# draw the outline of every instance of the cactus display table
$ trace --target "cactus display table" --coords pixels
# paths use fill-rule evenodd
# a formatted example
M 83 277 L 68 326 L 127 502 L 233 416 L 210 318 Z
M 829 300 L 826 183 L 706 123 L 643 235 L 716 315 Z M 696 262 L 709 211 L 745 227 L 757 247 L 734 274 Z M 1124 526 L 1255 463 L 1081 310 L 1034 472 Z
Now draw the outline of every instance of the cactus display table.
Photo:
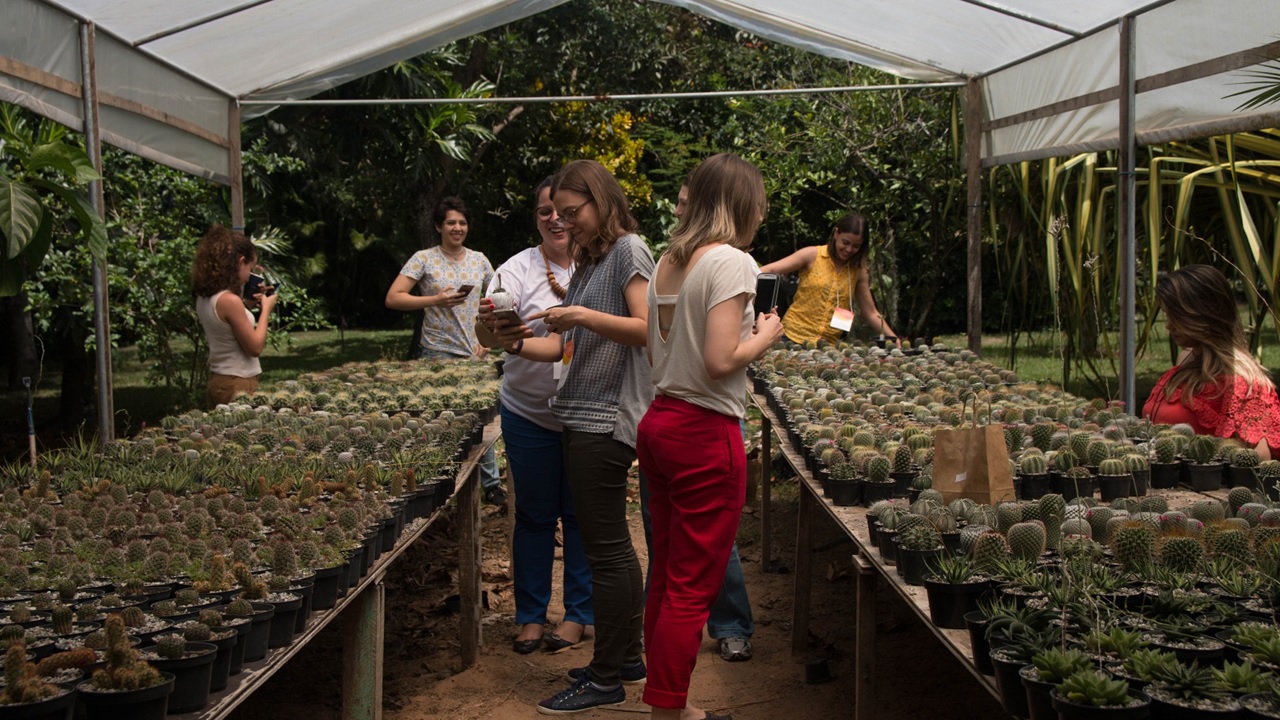
M 785 442 L 780 442 L 778 450 L 795 472 L 799 483 L 792 635 L 792 651 L 799 654 L 806 649 L 809 632 L 810 599 L 813 570 L 813 528 L 815 519 L 825 514 L 847 535 L 856 548 L 853 560 L 857 583 L 854 613 L 856 626 L 854 719 L 863 720 L 875 717 L 873 672 L 875 632 L 875 601 L 879 581 L 883 580 L 919 618 L 940 642 L 996 700 L 1000 699 L 994 678 L 978 672 L 973 660 L 973 652 L 967 631 L 940 628 L 931 623 L 925 587 L 906 584 L 891 567 L 886 566 L 869 538 L 866 507 L 837 507 L 823 497 L 821 487 L 807 468 L 804 460 Z M 752 401 L 760 411 L 762 419 L 761 534 L 762 568 L 767 568 L 771 560 L 770 483 L 770 449 L 773 426 L 779 422 L 763 397 L 752 393 Z M 1151 493 L 1168 497 L 1171 503 L 1186 504 L 1208 497 L 1225 500 L 1226 490 L 1202 494 L 1185 490 L 1155 490 Z
M 199 712 L 169 716 L 194 720 L 218 720 L 228 716 L 336 618 L 343 617 L 342 716 L 343 720 L 375 720 L 382 717 L 382 693 L 385 592 L 383 581 L 388 569 L 449 508 L 447 504 L 406 528 L 392 549 L 382 554 L 357 585 L 348 589 L 333 608 L 312 614 L 305 629 L 289 645 L 270 651 L 264 659 L 246 664 L 242 673 L 231 678 L 227 688 L 211 697 L 209 705 Z M 460 655 L 464 670 L 476 663 L 481 643 L 480 507 L 479 466 L 481 456 L 500 435 L 499 421 L 495 419 L 485 426 L 482 439 L 459 466 L 454 495 L 458 515 L 459 535 Z

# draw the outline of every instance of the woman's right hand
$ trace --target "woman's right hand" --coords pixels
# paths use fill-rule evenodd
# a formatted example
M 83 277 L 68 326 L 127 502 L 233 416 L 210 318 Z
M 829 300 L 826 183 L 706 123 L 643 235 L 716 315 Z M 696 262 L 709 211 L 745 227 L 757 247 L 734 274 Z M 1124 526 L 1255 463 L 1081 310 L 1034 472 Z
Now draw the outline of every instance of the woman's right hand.
M 776 343 L 782 338 L 783 332 L 783 326 L 779 315 L 775 312 L 761 313 L 758 317 L 755 326 L 755 333 L 763 336 L 768 339 L 768 344 L 771 346 Z
M 450 286 L 445 288 L 439 293 L 429 297 L 432 306 L 445 307 L 454 307 L 462 304 L 466 299 L 468 295 L 458 293 L 454 287 Z
M 263 315 L 264 316 L 271 312 L 277 302 L 277 294 L 266 295 L 260 293 L 260 294 L 254 296 L 257 301 Z

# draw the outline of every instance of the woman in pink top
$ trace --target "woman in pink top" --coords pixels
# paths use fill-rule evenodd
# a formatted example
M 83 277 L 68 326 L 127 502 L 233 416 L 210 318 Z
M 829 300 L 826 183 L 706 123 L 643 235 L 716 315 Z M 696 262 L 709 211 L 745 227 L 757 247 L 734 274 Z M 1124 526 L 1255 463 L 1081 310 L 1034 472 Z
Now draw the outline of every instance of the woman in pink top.
M 215 224 L 198 243 L 193 268 L 193 279 L 197 312 L 208 341 L 210 374 L 205 398 L 209 407 L 229 402 L 239 393 L 250 393 L 256 390 L 261 369 L 258 357 L 265 347 L 269 318 L 277 298 L 265 285 L 247 301 L 240 295 L 259 259 L 256 249 L 246 235 Z M 262 312 L 256 323 L 247 305 L 259 306 Z
M 754 261 L 741 249 L 748 246 L 764 216 L 766 201 L 761 175 L 755 167 L 732 154 L 720 154 L 706 160 L 690 175 L 688 204 L 655 271 L 648 293 L 648 345 L 657 395 L 638 428 L 637 457 L 650 484 L 653 545 L 650 580 L 644 622 L 649 674 L 643 696 L 654 718 L 688 720 L 717 717 L 687 704 L 688 687 L 710 608 L 719 593 L 745 497 L 746 462 L 739 420 L 745 414 L 746 368 L 782 337 L 782 324 L 774 312 L 752 318 L 755 289 Z

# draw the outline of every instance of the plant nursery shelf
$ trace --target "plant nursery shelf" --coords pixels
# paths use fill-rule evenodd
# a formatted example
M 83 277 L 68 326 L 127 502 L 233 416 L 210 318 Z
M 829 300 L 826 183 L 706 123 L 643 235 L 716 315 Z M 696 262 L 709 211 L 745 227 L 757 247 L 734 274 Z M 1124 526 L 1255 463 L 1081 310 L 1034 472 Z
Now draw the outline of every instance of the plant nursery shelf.
M 305 629 L 287 646 L 270 651 L 264 659 L 246 664 L 240 674 L 231 678 L 227 688 L 213 696 L 209 705 L 202 711 L 169 716 L 180 719 L 219 720 L 228 716 L 336 618 L 345 614 L 343 646 L 343 720 L 375 720 L 381 717 L 384 602 L 385 598 L 383 580 L 388 570 L 448 507 L 446 503 L 427 518 L 420 518 L 408 527 L 391 550 L 383 554 L 357 585 L 349 589 L 333 608 L 312 614 Z M 478 465 L 482 456 L 501 433 L 496 418 L 485 426 L 482 439 L 459 467 L 455 495 L 461 537 L 459 543 L 462 644 L 461 652 L 463 668 L 474 664 L 478 653 L 481 630 L 480 626 L 479 521 Z
M 821 486 L 808 469 L 804 460 L 785 440 L 780 440 L 778 450 L 795 472 L 802 488 L 799 498 L 796 545 L 797 549 L 792 627 L 792 651 L 799 653 L 805 651 L 809 633 L 810 593 L 813 571 L 813 521 L 823 511 L 855 544 L 854 567 L 857 573 L 855 620 L 857 627 L 857 648 L 855 654 L 855 720 L 865 720 L 875 717 L 877 708 L 873 702 L 873 656 L 875 625 L 875 595 L 878 578 L 884 580 L 903 600 L 940 642 L 996 700 L 1001 700 L 993 677 L 982 674 L 975 665 L 968 631 L 939 628 L 930 619 L 930 608 L 924 586 L 908 585 L 882 558 L 869 537 L 866 507 L 838 507 L 823 497 Z M 754 393 L 750 396 L 762 415 L 762 539 L 762 567 L 767 568 L 770 562 L 770 463 L 768 459 L 772 441 L 771 432 L 779 420 L 763 397 Z M 1226 498 L 1226 490 L 1201 494 L 1185 490 L 1153 490 L 1152 493 L 1167 497 L 1171 503 L 1187 504 L 1209 497 L 1221 500 Z

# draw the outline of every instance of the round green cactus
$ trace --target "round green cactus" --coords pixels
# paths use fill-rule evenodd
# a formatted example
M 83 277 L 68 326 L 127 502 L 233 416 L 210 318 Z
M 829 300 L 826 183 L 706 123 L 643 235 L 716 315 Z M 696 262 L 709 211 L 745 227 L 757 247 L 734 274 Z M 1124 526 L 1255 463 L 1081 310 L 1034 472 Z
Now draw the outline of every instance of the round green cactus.
M 1139 571 L 1149 566 L 1153 558 L 1155 546 L 1155 534 L 1152 529 L 1141 523 L 1130 522 L 1121 526 L 1113 533 L 1112 540 L 1113 551 L 1117 560 L 1126 571 Z
M 1212 436 L 1198 435 L 1191 439 L 1184 451 L 1186 456 L 1193 462 L 1197 464 L 1207 464 L 1212 462 L 1217 449 L 1216 441 Z
M 1077 454 L 1070 450 L 1064 449 L 1057 452 L 1053 457 L 1053 466 L 1055 470 L 1065 473 L 1066 471 L 1079 465 L 1079 458 Z
M 167 634 L 156 638 L 156 652 L 161 658 L 173 660 L 180 659 L 183 657 L 186 651 L 186 639 L 183 635 L 177 634 Z
M 1112 477 L 1128 475 L 1129 471 L 1124 461 L 1118 458 L 1107 458 L 1098 463 L 1098 475 Z
M 941 535 L 930 523 L 915 524 L 904 530 L 899 530 L 898 541 L 901 548 L 908 550 L 925 551 L 938 549 L 942 546 Z
M 1007 533 L 1007 537 L 1012 556 L 1016 558 L 1031 561 L 1038 559 L 1045 549 L 1045 527 L 1041 522 L 1037 521 L 1019 522 L 1010 527 Z
M 1043 454 L 1028 454 L 1020 458 L 1018 468 L 1021 475 L 1041 475 L 1047 472 L 1047 463 Z
M 889 475 L 891 468 L 891 463 L 888 458 L 878 453 L 869 456 L 864 465 L 864 471 L 869 481 L 884 483 L 890 480 Z
M 1085 456 L 1090 466 L 1100 467 L 1103 461 L 1111 457 L 1112 451 L 1112 446 L 1110 442 L 1102 439 L 1093 439 L 1088 443 Z
M 1207 525 L 1222 520 L 1226 517 L 1226 509 L 1220 501 L 1209 499 L 1198 501 L 1191 506 L 1188 511 L 1189 516 Z
M 1011 551 L 1008 541 L 1004 535 L 997 531 L 987 531 L 977 536 L 974 540 L 972 553 L 976 567 L 985 572 L 993 571 L 1000 564 L 1004 563 L 1010 556 Z
M 1163 464 L 1170 464 L 1174 462 L 1178 451 L 1176 441 L 1168 435 L 1157 437 L 1152 444 L 1156 462 Z
M 1198 539 L 1188 536 L 1170 536 L 1162 539 L 1159 548 L 1160 561 L 1162 565 L 1178 572 L 1191 572 L 1199 570 L 1204 554 L 1204 547 Z
M 1023 517 L 1023 506 L 1015 502 L 1003 502 L 997 508 L 997 527 L 1001 532 L 1007 533 L 1012 526 L 1022 521 Z

